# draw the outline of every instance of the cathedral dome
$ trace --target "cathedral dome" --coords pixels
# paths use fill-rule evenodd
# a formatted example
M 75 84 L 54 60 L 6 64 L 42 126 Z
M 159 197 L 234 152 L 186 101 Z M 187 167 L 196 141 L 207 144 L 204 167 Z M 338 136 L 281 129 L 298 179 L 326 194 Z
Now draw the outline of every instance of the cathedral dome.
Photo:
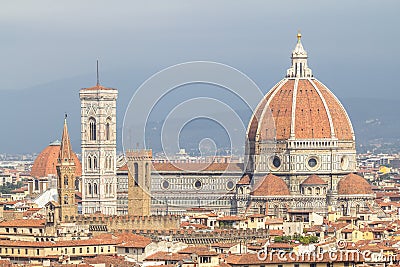
M 270 173 L 262 178 L 251 193 L 251 195 L 256 196 L 273 196 L 290 195 L 290 193 L 287 184 L 280 178 Z
M 58 141 L 52 143 L 43 150 L 36 158 L 31 169 L 31 176 L 36 178 L 45 177 L 51 175 L 57 175 L 56 167 L 59 155 L 61 143 Z M 78 158 L 74 152 L 72 156 L 76 167 L 75 176 L 81 176 L 82 170 L 81 164 Z
M 358 175 L 352 173 L 345 176 L 345 177 L 340 180 L 337 186 L 339 196 L 340 195 L 346 195 L 367 194 L 372 194 L 372 188 L 370 184 L 362 177 Z
M 307 54 L 302 45 L 300 39 L 301 35 L 299 35 L 296 47 L 292 53 L 292 67 L 288 69 L 286 77 L 273 87 L 262 100 L 257 107 L 249 124 L 247 133 L 249 141 L 268 140 L 309 139 L 336 139 L 340 141 L 354 141 L 354 131 L 350 120 L 344 108 L 340 102 L 330 90 L 323 84 L 313 77 L 312 73 L 307 64 Z

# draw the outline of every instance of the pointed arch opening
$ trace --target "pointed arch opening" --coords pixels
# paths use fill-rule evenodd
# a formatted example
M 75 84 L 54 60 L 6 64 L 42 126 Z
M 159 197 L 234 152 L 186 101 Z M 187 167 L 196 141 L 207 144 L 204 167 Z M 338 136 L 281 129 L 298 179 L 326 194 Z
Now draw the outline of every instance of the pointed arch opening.
M 80 179 L 79 178 L 75 178 L 75 183 L 74 181 L 75 189 L 76 191 L 80 191 L 81 189 L 80 183 Z
M 95 156 L 93 156 L 93 168 L 96 169 L 98 168 L 98 164 L 97 157 Z
M 106 120 L 105 129 L 105 138 L 107 141 L 111 139 L 110 127 L 111 123 L 111 119 L 109 116 Z
M 96 140 L 97 136 L 96 136 L 97 134 L 96 119 L 92 117 L 90 117 L 89 120 L 89 139 L 92 141 Z
M 134 174 L 135 186 L 139 185 L 139 180 L 138 182 L 139 178 L 139 173 L 138 175 L 139 170 L 138 163 L 134 163 Z
M 94 183 L 93 186 L 93 192 L 96 196 L 98 193 L 98 188 L 97 183 Z

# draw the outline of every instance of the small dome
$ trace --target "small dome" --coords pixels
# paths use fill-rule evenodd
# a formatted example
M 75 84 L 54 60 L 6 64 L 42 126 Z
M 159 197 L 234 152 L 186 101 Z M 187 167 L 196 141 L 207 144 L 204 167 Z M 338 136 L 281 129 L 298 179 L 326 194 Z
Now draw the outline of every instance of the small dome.
M 323 180 L 318 176 L 314 174 L 312 175 L 311 175 L 307 178 L 300 184 L 305 185 L 328 185 L 326 184 L 328 183 Z
M 340 180 L 337 186 L 339 195 L 346 195 L 365 194 L 373 194 L 372 189 L 370 184 L 362 177 L 358 175 L 352 173 L 345 176 L 345 177 Z
M 45 177 L 51 175 L 57 175 L 56 167 L 60 151 L 61 142 L 53 142 L 42 151 L 36 158 L 33 164 L 30 175 L 36 178 Z M 78 158 L 74 152 L 72 156 L 76 167 L 75 173 L 76 177 L 81 176 L 82 170 L 81 164 Z
M 251 193 L 251 195 L 256 196 L 273 196 L 286 195 L 290 195 L 290 193 L 286 183 L 280 178 L 272 174 L 269 174 L 264 177 L 258 183 L 254 188 L 254 189 Z

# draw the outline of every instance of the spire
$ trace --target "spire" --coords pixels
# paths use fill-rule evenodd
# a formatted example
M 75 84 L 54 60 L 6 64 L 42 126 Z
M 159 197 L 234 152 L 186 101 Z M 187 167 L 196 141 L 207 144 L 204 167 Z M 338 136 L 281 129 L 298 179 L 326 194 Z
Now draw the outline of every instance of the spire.
M 68 161 L 72 161 L 73 162 L 72 156 L 72 152 L 69 135 L 68 133 L 67 120 L 67 114 L 65 114 L 63 131 L 62 136 L 60 149 L 59 158 L 59 163 L 60 163 Z
M 97 69 L 97 81 L 96 85 L 99 86 L 100 85 L 99 78 L 99 61 L 97 58 L 97 67 L 96 65 Z
M 301 42 L 301 38 L 302 36 L 300 32 L 298 32 L 297 37 L 297 43 L 295 48 L 292 52 L 292 57 L 291 55 L 292 62 L 292 66 L 287 71 L 287 77 L 293 77 L 297 78 L 312 77 L 312 70 L 308 68 L 307 60 L 308 58 L 307 52 L 305 50 Z

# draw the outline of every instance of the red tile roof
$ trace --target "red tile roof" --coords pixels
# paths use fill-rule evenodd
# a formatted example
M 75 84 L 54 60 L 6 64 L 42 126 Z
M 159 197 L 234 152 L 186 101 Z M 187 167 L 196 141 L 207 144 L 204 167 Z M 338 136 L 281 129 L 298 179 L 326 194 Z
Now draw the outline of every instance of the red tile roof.
M 201 171 L 220 172 L 229 171 L 238 172 L 242 172 L 243 164 L 239 163 L 173 163 L 167 162 L 169 163 L 153 163 L 153 170 L 158 172 L 175 171 L 181 171 L 194 172 Z
M 301 183 L 303 185 L 326 185 L 327 183 L 327 182 L 323 180 L 318 176 L 314 174 L 312 174 Z
M 251 195 L 256 196 L 269 196 L 286 195 L 290 195 L 290 193 L 288 187 L 284 181 L 280 178 L 270 173 L 264 177 L 262 179 L 255 187 L 255 188 L 251 193 Z
M 371 188 L 371 185 L 362 177 L 358 175 L 352 173 L 345 176 L 345 177 L 340 180 L 337 186 L 339 195 L 344 195 L 363 194 L 372 194 L 373 192 Z
M 152 162 L 152 170 L 158 172 L 180 172 L 184 171 L 189 172 L 196 172 L 200 171 L 211 172 L 242 172 L 243 167 L 243 163 L 183 163 L 161 162 Z M 119 168 L 118 167 L 118 171 L 128 171 L 128 166 L 129 165 L 125 164 Z
M 18 220 L 13 220 L 0 222 L 0 227 L 44 227 L 46 222 L 46 220 L 42 219 L 16 219 Z
M 82 90 L 96 91 L 99 90 L 117 90 L 117 89 L 105 87 L 99 84 L 96 85 L 92 87 L 86 88 L 82 88 Z
M 145 260 L 146 261 L 181 261 L 188 258 L 188 254 L 170 253 L 160 251 L 146 257 Z
M 239 181 L 236 183 L 239 185 L 249 185 L 251 181 L 251 179 L 249 175 L 248 174 L 244 174 L 246 175 L 243 175 Z
M 340 140 L 349 140 L 353 141 L 354 137 L 352 126 L 345 110 L 338 100 L 329 89 L 316 79 L 300 79 L 296 89 L 294 79 L 284 79 L 269 91 L 257 107 L 251 120 L 248 127 L 248 140 L 255 140 L 258 133 L 260 140 L 272 140 L 273 137 L 279 140 L 288 139 L 293 131 L 296 138 L 304 139 L 327 138 L 337 137 Z M 331 131 L 331 125 L 335 135 Z M 297 104 L 293 107 L 293 103 Z M 294 112 L 291 110 L 295 108 Z M 295 101 L 292 100 L 296 97 Z

